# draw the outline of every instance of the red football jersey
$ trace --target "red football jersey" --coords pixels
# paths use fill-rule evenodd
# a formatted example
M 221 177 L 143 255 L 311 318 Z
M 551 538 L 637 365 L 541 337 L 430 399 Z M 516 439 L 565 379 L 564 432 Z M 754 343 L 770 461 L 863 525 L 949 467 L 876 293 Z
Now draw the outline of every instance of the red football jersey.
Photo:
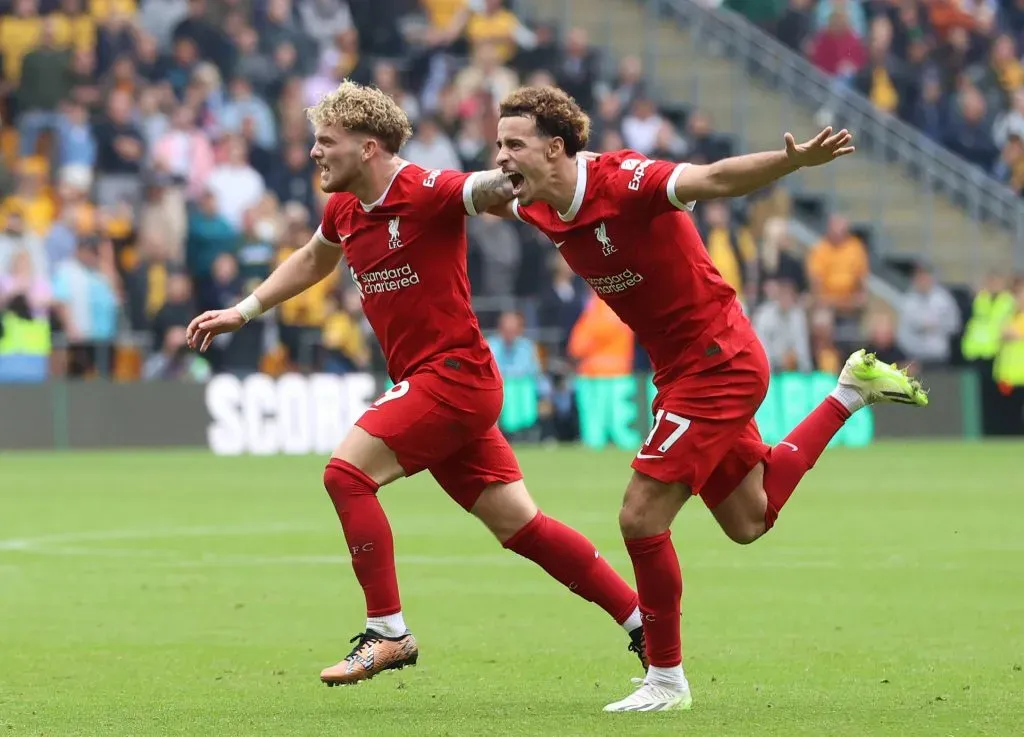
M 392 380 L 398 382 L 424 367 L 459 383 L 485 387 L 500 385 L 500 375 L 472 308 L 467 266 L 466 215 L 475 215 L 471 192 L 473 175 L 449 170 L 427 170 L 406 161 L 377 201 L 366 205 L 350 193 L 336 193 L 329 197 L 317 235 L 325 243 L 342 248 L 367 318 L 381 344 Z
M 578 157 L 578 177 L 574 200 L 568 213 L 562 214 L 549 204 L 538 201 L 524 207 L 513 201 L 513 210 L 519 219 L 538 228 L 556 244 L 565 260 L 628 325 L 650 357 L 655 370 L 654 383 L 660 387 L 676 378 L 724 362 L 757 337 L 737 300 L 735 291 L 725 282 L 713 264 L 697 230 L 686 213 L 695 203 L 680 203 L 673 190 L 679 173 L 688 165 L 652 160 L 632 150 L 603 154 L 591 163 Z

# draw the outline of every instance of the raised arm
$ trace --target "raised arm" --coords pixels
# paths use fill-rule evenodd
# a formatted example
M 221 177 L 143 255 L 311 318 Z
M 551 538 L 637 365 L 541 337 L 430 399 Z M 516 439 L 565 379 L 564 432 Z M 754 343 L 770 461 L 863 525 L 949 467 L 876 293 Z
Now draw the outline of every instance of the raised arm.
M 688 165 L 681 169 L 675 178 L 674 191 L 677 200 L 681 202 L 743 196 L 759 189 L 801 168 L 823 165 L 855 151 L 852 145 L 852 135 L 845 129 L 834 134 L 832 127 L 827 127 L 811 140 L 799 145 L 790 133 L 784 134 L 785 150 L 756 153 L 727 158 L 710 165 Z

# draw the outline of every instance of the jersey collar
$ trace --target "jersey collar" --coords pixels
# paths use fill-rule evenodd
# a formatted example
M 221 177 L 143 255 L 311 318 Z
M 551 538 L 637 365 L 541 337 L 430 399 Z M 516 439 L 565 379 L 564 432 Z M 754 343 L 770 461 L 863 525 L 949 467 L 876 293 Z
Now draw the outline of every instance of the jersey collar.
M 569 209 L 566 213 L 557 212 L 560 219 L 564 222 L 570 222 L 575 219 L 582 205 L 587 185 L 587 178 L 588 174 L 587 161 L 582 156 L 577 156 L 577 167 L 578 173 L 574 197 Z
M 369 212 L 384 202 L 394 182 L 397 178 L 400 172 L 407 166 L 409 162 L 403 161 L 391 178 L 381 196 L 375 201 L 369 204 L 363 203 L 360 199 L 360 204 L 365 212 Z

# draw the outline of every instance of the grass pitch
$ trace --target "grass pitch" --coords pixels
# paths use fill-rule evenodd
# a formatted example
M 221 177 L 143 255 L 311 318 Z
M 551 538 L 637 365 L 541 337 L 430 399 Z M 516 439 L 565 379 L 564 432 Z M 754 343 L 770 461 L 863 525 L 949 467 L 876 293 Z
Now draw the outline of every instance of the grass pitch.
M 627 694 L 638 668 L 624 633 L 600 611 L 571 595 L 526 561 L 500 549 L 479 524 L 449 501 L 427 475 L 400 482 L 380 493 L 395 530 L 404 611 L 422 646 L 419 665 L 352 688 L 328 689 L 318 682 L 319 669 L 343 657 L 363 623 L 363 601 L 348 564 L 340 529 L 321 482 L 324 458 L 216 458 L 204 453 L 0 455 L 0 735 L 66 737 L 404 735 L 712 735 L 719 737 L 1018 735 L 1024 707 L 1024 486 L 1020 444 L 908 444 L 830 450 L 798 490 L 770 535 L 746 549 L 728 541 L 697 499 L 686 506 L 673 534 L 684 568 L 684 662 L 696 699 L 693 712 L 606 715 L 602 706 Z M 628 454 L 561 449 L 521 451 L 527 482 L 544 510 L 587 533 L 629 581 L 632 572 L 616 529 L 616 513 L 628 472 Z

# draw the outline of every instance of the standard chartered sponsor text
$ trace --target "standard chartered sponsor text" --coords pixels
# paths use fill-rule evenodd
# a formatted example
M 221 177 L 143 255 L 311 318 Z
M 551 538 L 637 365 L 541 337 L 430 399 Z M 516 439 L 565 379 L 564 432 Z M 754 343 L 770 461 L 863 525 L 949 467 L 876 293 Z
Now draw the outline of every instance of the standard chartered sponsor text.
M 397 291 L 401 289 L 420 284 L 419 274 L 408 264 L 395 268 L 390 268 L 366 272 L 358 276 L 361 289 L 364 294 L 376 294 Z
M 616 275 L 597 277 L 589 277 L 585 279 L 592 287 L 597 294 L 604 295 L 626 291 L 642 281 L 643 279 L 642 275 L 631 270 L 627 269 Z

